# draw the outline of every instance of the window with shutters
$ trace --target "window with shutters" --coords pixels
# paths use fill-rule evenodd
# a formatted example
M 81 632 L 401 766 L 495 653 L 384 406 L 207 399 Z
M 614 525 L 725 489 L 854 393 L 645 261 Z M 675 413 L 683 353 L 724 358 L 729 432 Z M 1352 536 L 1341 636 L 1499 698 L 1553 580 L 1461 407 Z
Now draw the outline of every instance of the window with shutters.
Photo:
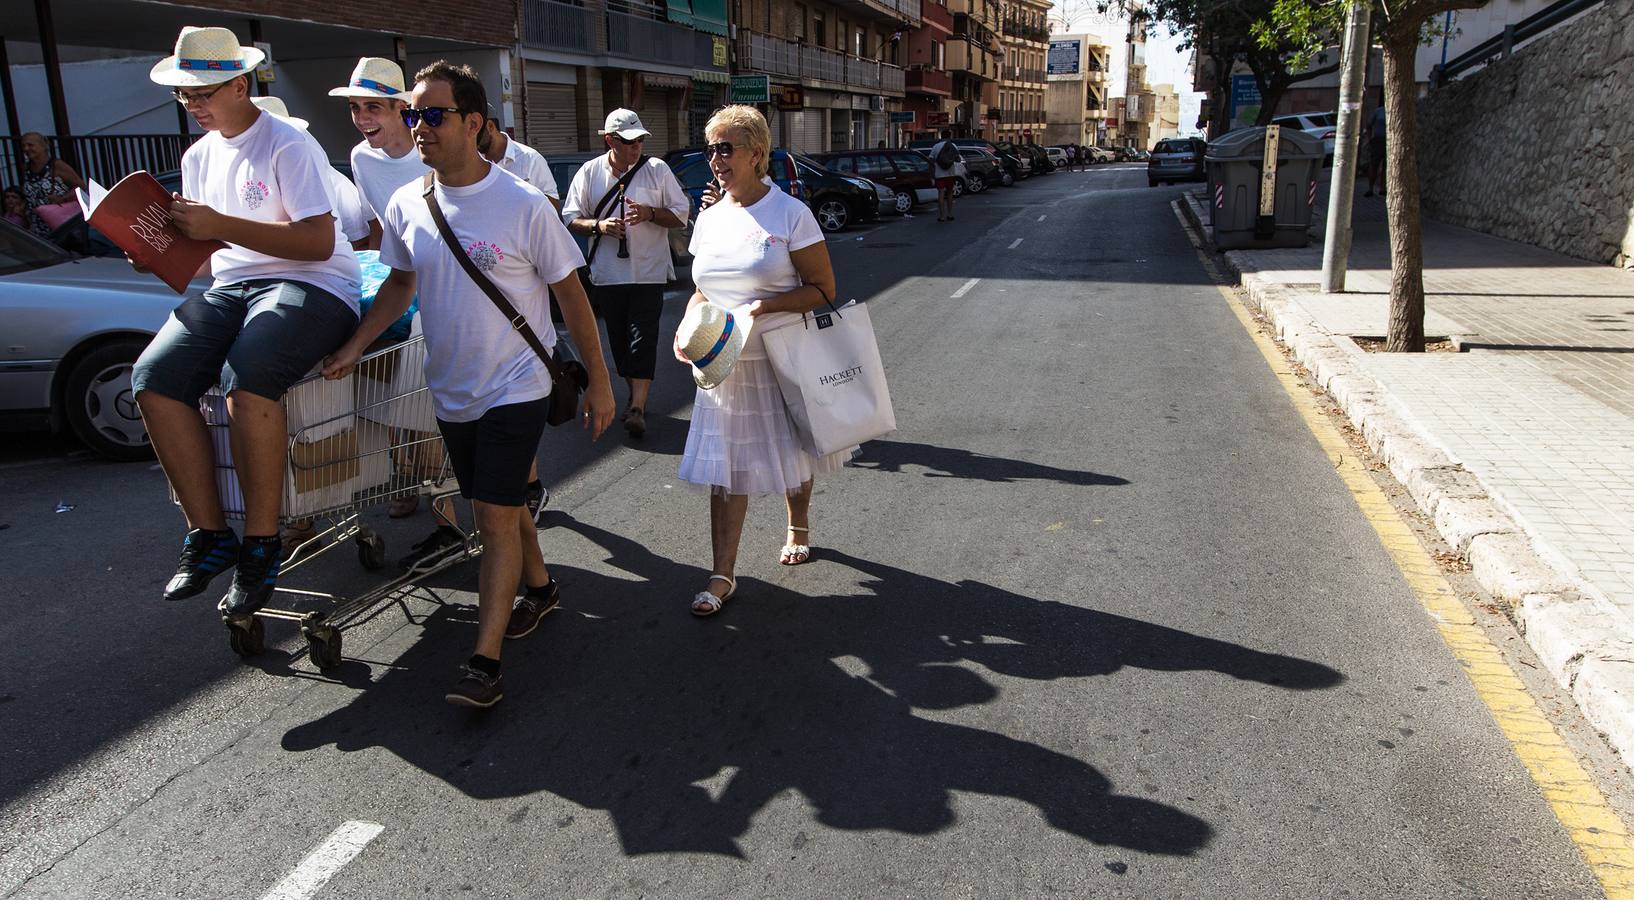
M 812 24 L 813 38 L 816 44 L 820 47 L 828 47 L 826 27 L 826 22 L 823 13 L 819 11 L 812 14 Z
M 794 4 L 793 38 L 798 42 L 804 42 L 807 37 L 807 8 L 801 4 Z

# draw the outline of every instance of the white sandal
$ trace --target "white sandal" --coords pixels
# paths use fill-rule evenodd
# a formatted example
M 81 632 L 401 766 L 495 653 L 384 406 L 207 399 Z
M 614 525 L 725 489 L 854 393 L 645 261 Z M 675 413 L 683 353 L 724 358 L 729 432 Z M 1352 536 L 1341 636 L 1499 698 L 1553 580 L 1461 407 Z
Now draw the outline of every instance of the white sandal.
M 731 598 L 735 592 L 735 580 L 728 576 L 713 574 L 709 576 L 710 581 L 719 580 L 725 582 L 728 586 L 727 592 L 721 596 L 717 596 L 706 590 L 698 592 L 693 599 L 691 609 L 693 615 L 700 617 L 707 617 L 719 612 L 727 600 Z
M 802 564 L 810 560 L 811 554 L 810 545 L 789 543 L 783 546 L 779 560 L 780 564 L 786 566 L 793 566 Z M 808 533 L 809 529 L 804 527 L 788 526 L 786 530 L 793 532 Z

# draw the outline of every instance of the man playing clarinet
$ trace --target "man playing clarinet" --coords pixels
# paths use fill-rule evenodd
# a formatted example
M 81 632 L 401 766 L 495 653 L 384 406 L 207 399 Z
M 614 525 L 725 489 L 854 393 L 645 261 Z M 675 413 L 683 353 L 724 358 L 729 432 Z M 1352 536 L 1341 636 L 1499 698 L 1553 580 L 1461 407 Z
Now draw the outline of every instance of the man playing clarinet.
M 629 399 L 622 423 L 632 438 L 641 439 L 646 429 L 644 410 L 656 367 L 659 323 L 664 287 L 674 276 L 667 230 L 686 226 L 691 204 L 666 163 L 642 154 L 643 143 L 649 134 L 634 111 L 618 108 L 608 115 L 602 133 L 607 153 L 582 165 L 563 199 L 562 216 L 572 231 L 589 236 L 590 294 L 595 311 L 603 318 L 618 374 L 625 380 Z

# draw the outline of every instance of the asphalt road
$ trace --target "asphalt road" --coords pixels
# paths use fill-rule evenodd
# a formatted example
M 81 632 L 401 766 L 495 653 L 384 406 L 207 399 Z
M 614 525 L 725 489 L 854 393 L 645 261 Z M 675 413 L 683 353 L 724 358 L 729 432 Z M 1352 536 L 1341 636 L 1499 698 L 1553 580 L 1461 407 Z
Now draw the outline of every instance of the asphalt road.
M 275 646 L 251 667 L 233 657 L 209 602 L 161 603 L 181 528 L 155 467 L 101 463 L 48 439 L 13 445 L 0 472 L 0 890 L 31 897 L 262 896 L 345 822 L 382 826 L 318 894 L 325 897 L 490 896 L 1362 896 L 1588 897 L 1598 887 L 1239 323 L 1208 279 L 1168 207 L 1179 188 L 1148 189 L 1138 166 L 1051 175 L 965 200 L 947 225 L 925 209 L 912 219 L 832 237 L 841 296 L 867 299 L 889 370 L 900 429 L 817 489 L 810 565 L 780 568 L 781 503 L 751 502 L 737 596 L 716 619 L 695 621 L 686 604 L 708 574 L 707 500 L 674 479 L 692 391 L 682 368 L 662 368 L 644 443 L 551 432 L 540 463 L 556 492 L 542 546 L 563 588 L 563 609 L 506 654 L 507 699 L 486 715 L 451 708 L 441 698 L 473 638 L 475 565 L 433 579 L 440 603 L 414 598 L 346 634 L 346 661 L 332 678 L 316 674 L 291 628 L 268 628 Z M 375 580 L 341 552 L 289 580 L 312 590 L 360 591 Z M 392 523 L 375 513 L 393 558 L 428 526 L 425 517 Z

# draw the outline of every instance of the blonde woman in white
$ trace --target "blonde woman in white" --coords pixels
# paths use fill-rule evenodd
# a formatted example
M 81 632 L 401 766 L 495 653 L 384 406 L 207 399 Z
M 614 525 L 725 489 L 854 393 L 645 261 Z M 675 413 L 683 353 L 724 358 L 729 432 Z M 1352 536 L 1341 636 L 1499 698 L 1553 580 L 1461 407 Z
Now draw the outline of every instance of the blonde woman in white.
M 692 613 L 701 617 L 715 614 L 734 593 L 738 547 L 750 494 L 782 494 L 786 500 L 788 532 L 778 562 L 796 566 L 811 558 L 809 509 L 814 475 L 837 472 L 854 450 L 817 458 L 805 451 L 796 439 L 761 338 L 763 331 L 796 321 L 801 314 L 825 305 L 835 294 L 835 278 L 823 234 L 809 209 L 766 179 L 771 152 L 769 128 L 763 116 L 751 106 L 737 105 L 720 108 L 707 123 L 705 154 L 723 197 L 697 216 L 691 246 L 693 279 L 698 288 L 688 303 L 689 323 L 698 320 L 693 309 L 707 301 L 731 314 L 735 328 L 746 329 L 747 339 L 725 378 L 715 385 L 708 370 L 693 369 L 700 383 L 679 475 L 684 482 L 709 489 L 713 567 L 709 581 L 691 602 Z M 685 327 L 677 333 L 676 358 L 691 363 L 686 353 Z

